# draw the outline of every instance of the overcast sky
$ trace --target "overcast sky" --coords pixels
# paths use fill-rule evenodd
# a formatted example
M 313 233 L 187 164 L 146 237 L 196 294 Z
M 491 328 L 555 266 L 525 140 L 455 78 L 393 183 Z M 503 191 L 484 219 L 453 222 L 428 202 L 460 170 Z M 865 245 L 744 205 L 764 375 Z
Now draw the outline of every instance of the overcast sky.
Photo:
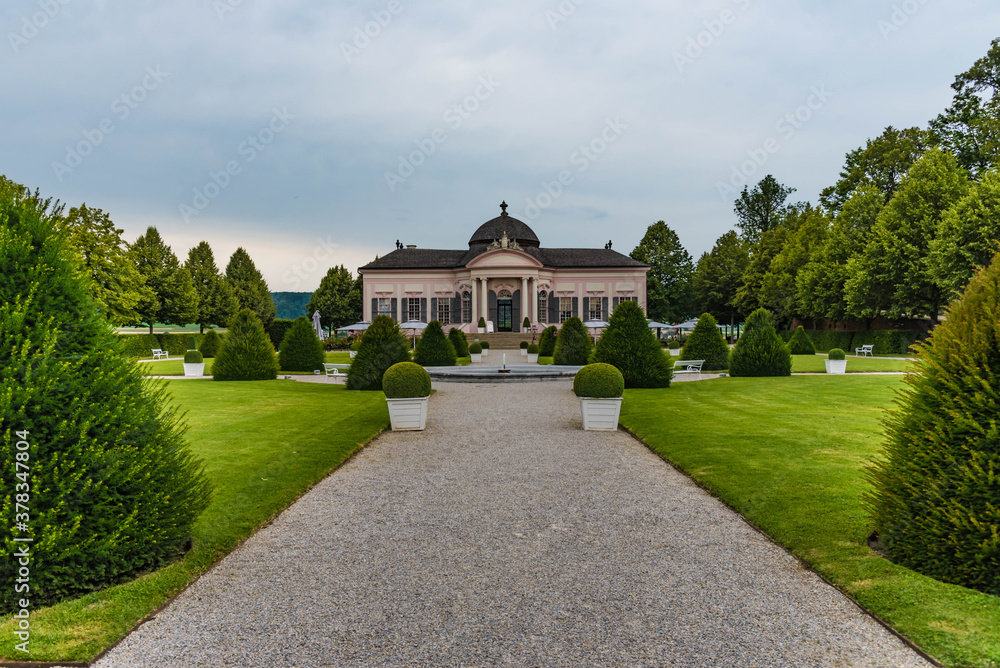
M 198 240 L 209 240 L 221 268 L 238 245 L 246 247 L 274 291 L 315 289 L 329 265 L 345 263 L 352 271 L 402 241 L 423 247 L 464 248 L 476 226 L 498 214 L 501 199 L 550 247 L 601 247 L 609 239 L 627 254 L 653 221 L 667 220 L 695 259 L 733 226 L 732 201 L 743 171 L 752 184 L 768 173 L 798 191 L 792 198 L 816 202 L 819 190 L 835 182 L 845 154 L 887 127 L 923 126 L 950 103 L 953 78 L 985 53 L 1000 30 L 1000 7 L 984 0 L 709 0 L 705 1 L 623 0 L 389 1 L 346 2 L 235 0 L 6 0 L 0 7 L 4 40 L 0 48 L 0 173 L 74 206 L 82 202 L 108 211 L 130 241 L 154 224 L 181 259 Z

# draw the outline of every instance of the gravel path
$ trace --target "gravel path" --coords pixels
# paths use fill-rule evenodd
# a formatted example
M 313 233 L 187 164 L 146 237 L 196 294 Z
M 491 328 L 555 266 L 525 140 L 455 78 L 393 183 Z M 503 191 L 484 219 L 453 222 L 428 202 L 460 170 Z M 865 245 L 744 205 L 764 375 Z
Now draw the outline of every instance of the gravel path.
M 431 404 L 427 431 L 384 434 L 343 468 L 326 479 L 97 663 L 100 668 L 159 666 L 634 666 L 924 666 L 928 664 L 846 599 L 627 434 L 582 432 L 578 403 L 567 382 L 498 385 L 440 384 Z

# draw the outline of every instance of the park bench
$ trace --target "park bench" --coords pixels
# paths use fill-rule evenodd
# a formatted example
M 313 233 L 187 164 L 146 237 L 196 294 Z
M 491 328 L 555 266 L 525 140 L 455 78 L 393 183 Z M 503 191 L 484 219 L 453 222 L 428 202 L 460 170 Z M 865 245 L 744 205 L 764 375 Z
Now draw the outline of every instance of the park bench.
M 867 344 L 855 349 L 856 356 L 873 356 L 873 344 Z
M 154 360 L 159 359 L 169 359 L 168 351 L 161 349 L 151 349 L 152 354 Z
M 337 363 L 324 363 L 324 367 L 325 373 L 328 378 L 334 378 L 334 379 L 345 376 L 345 372 L 350 368 L 351 364 Z
M 697 373 L 700 379 L 704 360 L 682 360 L 674 362 L 674 374 L 680 374 Z

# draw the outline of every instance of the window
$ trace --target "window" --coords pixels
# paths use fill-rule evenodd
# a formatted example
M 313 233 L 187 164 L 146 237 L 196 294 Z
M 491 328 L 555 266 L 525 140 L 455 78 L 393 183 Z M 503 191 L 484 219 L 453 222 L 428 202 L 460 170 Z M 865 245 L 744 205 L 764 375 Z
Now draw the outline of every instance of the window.
M 637 297 L 633 296 L 624 296 L 626 297 L 621 297 L 619 298 L 619 302 L 631 301 L 636 302 L 637 302 Z
M 407 319 L 413 321 L 420 321 L 421 317 L 420 298 L 411 298 L 413 297 L 407 299 Z
M 467 291 L 462 293 L 461 302 L 461 322 L 466 323 L 472 322 L 472 297 L 470 292 Z
M 602 298 L 598 297 L 591 297 L 589 300 L 589 320 L 602 320 Z
M 443 325 L 450 324 L 450 300 L 445 298 L 439 298 L 437 302 L 437 320 Z
M 543 291 L 538 293 L 538 314 L 540 323 L 548 323 L 548 297 L 547 293 Z
M 559 322 L 562 323 L 573 316 L 572 305 L 572 297 L 559 297 Z
M 377 315 L 383 315 L 387 316 L 392 317 L 392 298 L 378 298 L 377 309 Z

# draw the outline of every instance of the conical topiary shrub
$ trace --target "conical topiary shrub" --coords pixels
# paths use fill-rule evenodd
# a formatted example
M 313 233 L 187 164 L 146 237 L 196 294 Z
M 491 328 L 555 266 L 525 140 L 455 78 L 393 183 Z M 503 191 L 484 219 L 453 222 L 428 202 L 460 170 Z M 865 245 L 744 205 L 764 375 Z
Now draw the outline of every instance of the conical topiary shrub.
M 947 318 L 934 330 L 929 340 L 916 346 L 918 361 L 905 380 L 909 387 L 898 394 L 888 418 L 884 455 L 868 472 L 874 489 L 866 499 L 882 546 L 892 561 L 934 578 L 1000 596 L 1000 421 L 996 407 L 1000 404 L 1000 255 L 973 277 L 963 296 L 949 307 Z
M 790 354 L 795 355 L 816 355 L 815 347 L 812 341 L 807 334 L 801 325 L 795 331 L 789 341 L 788 346 Z
M 735 377 L 752 377 L 791 376 L 791 357 L 788 349 L 776 332 L 770 314 L 766 309 L 760 308 L 753 312 L 746 320 L 743 331 L 730 358 L 730 374 Z
M 578 317 L 571 317 L 564 321 L 556 339 L 556 343 L 553 355 L 555 364 L 580 366 L 588 364 L 593 347 L 589 332 Z
M 349 367 L 346 386 L 347 390 L 381 391 L 384 373 L 394 364 L 409 361 L 409 342 L 393 319 L 386 315 L 379 315 L 374 318 L 370 326 L 366 329 L 357 343 L 357 354 Z
M 221 345 L 222 339 L 218 333 L 213 329 L 209 329 L 204 335 L 199 350 L 204 358 L 214 358 L 218 350 Z
M 217 353 L 212 369 L 213 380 L 220 381 L 274 380 L 279 370 L 277 356 L 269 338 L 256 314 L 251 309 L 243 309 L 235 315 L 229 325 L 227 334 Z
M 452 366 L 456 365 L 457 354 L 454 347 L 445 334 L 440 321 L 434 320 L 428 324 L 417 344 L 414 358 L 414 362 L 423 366 Z
M 284 337 L 280 347 L 279 358 L 279 366 L 282 371 L 300 371 L 311 372 L 315 370 L 322 370 L 325 359 L 323 344 L 317 336 L 310 320 L 304 316 L 300 316 L 295 321 Z
M 554 326 L 549 326 L 544 329 L 540 336 L 538 345 L 539 347 L 539 357 L 553 357 L 558 329 Z
M 672 377 L 672 365 L 649 327 L 644 313 L 635 301 L 623 301 L 614 310 L 603 333 L 598 341 L 593 357 L 593 362 L 610 364 L 621 372 L 626 388 L 668 388 Z
M 208 504 L 211 490 L 200 464 L 193 459 L 179 417 L 162 385 L 144 380 L 138 364 L 123 354 L 109 324 L 100 316 L 74 250 L 57 228 L 57 211 L 0 176 L 0 378 L 0 429 L 3 435 L 0 451 L 0 502 L 6 521 L 0 524 L 0 611 L 6 615 L 18 607 L 21 599 L 29 599 L 32 611 L 57 601 L 118 583 L 166 564 L 184 553 L 196 518 Z M 30 549 L 30 590 L 14 591 L 20 563 L 14 552 L 25 545 Z M 33 542 L 14 542 L 14 538 L 30 538 Z
M 465 358 L 469 356 L 469 348 L 466 336 L 460 329 L 455 328 L 451 328 L 448 333 L 448 339 L 452 344 L 456 352 L 457 357 Z
M 684 345 L 679 358 L 681 360 L 704 360 L 703 370 L 728 370 L 730 349 L 719 329 L 716 319 L 710 313 L 704 313 L 699 319 L 694 329 L 688 337 Z

